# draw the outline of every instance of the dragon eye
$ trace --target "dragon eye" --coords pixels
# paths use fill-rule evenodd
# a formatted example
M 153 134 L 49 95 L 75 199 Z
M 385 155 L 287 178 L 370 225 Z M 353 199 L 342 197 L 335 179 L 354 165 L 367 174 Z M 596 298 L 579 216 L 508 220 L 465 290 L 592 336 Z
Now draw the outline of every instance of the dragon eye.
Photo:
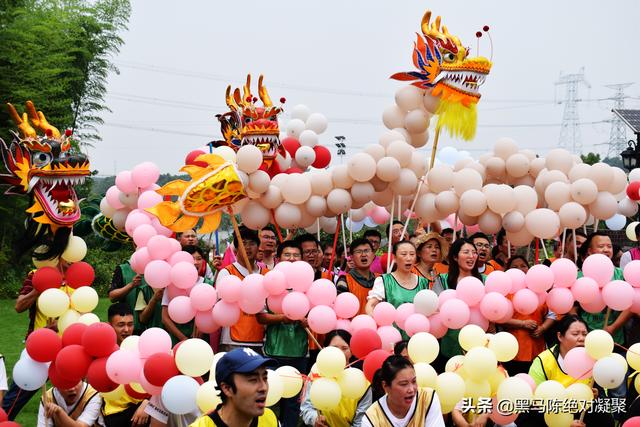
M 244 122 L 246 123 L 250 123 L 252 120 L 252 118 L 250 117 L 245 117 Z
M 38 167 L 42 167 L 45 166 L 51 162 L 52 158 L 51 154 L 50 153 L 42 152 L 38 152 L 33 154 L 32 159 L 33 164 Z
M 454 53 L 448 52 L 443 55 L 443 58 L 445 62 L 453 62 L 456 60 L 456 56 Z

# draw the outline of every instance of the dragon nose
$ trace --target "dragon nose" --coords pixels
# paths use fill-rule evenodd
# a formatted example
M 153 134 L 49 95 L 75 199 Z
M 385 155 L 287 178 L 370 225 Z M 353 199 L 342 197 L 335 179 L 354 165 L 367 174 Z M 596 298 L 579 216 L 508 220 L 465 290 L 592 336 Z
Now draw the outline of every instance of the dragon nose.
M 67 159 L 67 163 L 71 166 L 74 167 L 82 164 L 86 162 L 87 161 L 87 157 L 83 154 L 77 154 L 72 156 L 71 156 Z

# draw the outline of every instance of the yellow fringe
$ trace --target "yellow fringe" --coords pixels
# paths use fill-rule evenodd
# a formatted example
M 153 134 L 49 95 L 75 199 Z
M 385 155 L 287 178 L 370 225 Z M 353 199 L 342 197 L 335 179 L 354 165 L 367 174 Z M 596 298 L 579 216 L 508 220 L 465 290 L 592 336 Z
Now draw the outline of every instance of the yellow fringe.
M 477 124 L 477 103 L 471 103 L 468 107 L 459 102 L 454 102 L 443 99 L 441 99 L 437 110 L 438 120 L 436 128 L 445 128 L 452 137 L 458 137 L 467 141 L 471 140 L 475 137 Z

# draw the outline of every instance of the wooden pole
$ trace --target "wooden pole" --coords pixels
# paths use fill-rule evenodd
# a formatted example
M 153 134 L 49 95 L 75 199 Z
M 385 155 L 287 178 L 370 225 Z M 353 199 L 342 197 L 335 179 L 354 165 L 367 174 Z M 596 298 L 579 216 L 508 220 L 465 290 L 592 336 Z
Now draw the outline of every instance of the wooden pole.
M 320 241 L 321 234 L 320 231 L 320 221 L 319 216 L 316 221 L 317 229 L 317 240 Z
M 318 341 L 311 330 L 307 327 L 304 327 L 305 330 L 309 336 L 313 341 L 319 349 L 322 349 L 323 347 Z
M 340 217 L 341 224 L 342 230 L 342 237 L 343 243 L 344 255 L 346 258 L 347 254 L 347 248 L 346 235 L 345 231 L 346 231 L 344 218 L 344 214 L 341 214 Z M 339 268 L 341 267 L 343 266 L 339 266 Z
M 543 251 L 545 259 L 549 259 L 545 244 L 544 239 L 540 239 L 541 244 Z
M 352 224 L 353 224 L 352 216 L 352 212 L 351 209 L 349 210 L 348 219 L 350 224 L 349 233 L 349 242 L 350 244 L 353 240 Z M 346 250 L 345 252 L 345 257 L 346 255 Z
M 232 223 L 237 237 L 238 243 L 239 248 L 236 248 L 241 256 L 244 264 L 248 271 L 252 273 L 253 266 L 249 265 L 249 261 L 243 241 L 241 237 L 238 224 L 236 219 L 230 206 L 228 212 L 231 218 Z
M 577 246 L 575 229 L 572 229 L 573 237 L 574 256 L 574 263 L 578 264 L 577 263 L 578 255 L 577 250 Z
M 563 233 L 561 245 L 561 258 L 564 258 L 565 249 L 566 235 L 566 228 L 564 228 L 563 231 Z
M 432 148 L 429 169 L 430 170 L 433 168 L 438 144 L 441 127 L 437 127 L 434 139 L 434 143 Z

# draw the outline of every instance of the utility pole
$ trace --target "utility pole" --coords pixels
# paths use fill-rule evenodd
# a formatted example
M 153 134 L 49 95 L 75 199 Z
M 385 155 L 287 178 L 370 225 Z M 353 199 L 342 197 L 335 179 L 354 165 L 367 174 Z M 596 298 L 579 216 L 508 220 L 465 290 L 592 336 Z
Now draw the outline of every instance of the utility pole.
M 558 144 L 560 148 L 564 148 L 576 154 L 582 154 L 582 143 L 580 133 L 579 124 L 578 103 L 581 99 L 578 96 L 578 88 L 581 83 L 590 88 L 589 84 L 584 78 L 584 68 L 583 66 L 577 74 L 560 74 L 560 79 L 554 84 L 559 85 L 566 85 L 565 99 L 562 101 L 565 105 Z
M 618 115 L 614 114 L 613 113 L 611 121 L 610 136 L 608 143 L 606 158 L 614 157 L 618 157 L 620 152 L 626 149 L 627 145 L 626 132 L 626 127 Z M 619 110 L 624 108 L 624 101 L 625 97 L 624 90 L 634 83 L 625 83 L 621 84 L 605 85 L 616 92 L 612 98 L 614 102 L 613 109 Z

